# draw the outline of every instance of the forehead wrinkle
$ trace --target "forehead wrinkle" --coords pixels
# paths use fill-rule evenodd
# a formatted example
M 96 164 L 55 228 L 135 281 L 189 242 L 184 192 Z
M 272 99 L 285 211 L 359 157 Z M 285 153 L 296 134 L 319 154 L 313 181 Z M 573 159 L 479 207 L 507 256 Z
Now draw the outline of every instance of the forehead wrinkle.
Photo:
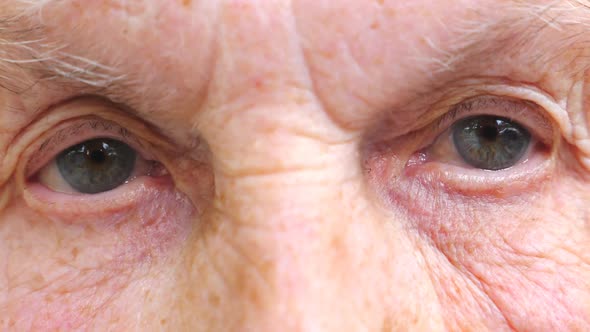
M 586 0 L 561 0 L 542 3 L 527 1 L 512 1 L 495 3 L 493 8 L 484 9 L 476 7 L 468 8 L 472 15 L 467 18 L 459 18 L 457 24 L 442 26 L 456 37 L 445 45 L 433 41 L 427 37 L 423 38 L 431 50 L 431 56 L 417 60 L 425 64 L 424 68 L 436 68 L 426 74 L 433 78 L 438 74 L 446 72 L 454 72 L 467 62 L 475 60 L 480 63 L 495 63 L 500 56 L 508 57 L 515 56 L 526 48 L 543 43 L 549 33 L 560 33 L 560 38 L 552 45 L 553 51 L 537 55 L 539 61 L 546 61 L 550 57 L 554 60 L 560 57 L 554 53 L 561 53 L 589 38 L 584 33 L 590 26 L 590 2 Z M 507 13 L 499 18 L 488 12 L 493 11 Z
M 568 69 L 575 71 L 577 66 L 581 65 L 588 67 L 587 61 L 590 39 L 589 31 L 590 27 L 590 9 L 589 2 L 585 0 L 568 0 L 564 1 L 557 1 L 552 5 L 537 13 L 538 21 L 545 22 L 545 26 L 531 32 L 529 36 L 522 36 L 520 43 L 528 49 L 537 49 L 537 56 L 531 57 L 531 61 L 537 65 L 543 67 L 551 66 L 556 63 L 559 63 L 560 69 Z M 554 35 L 548 44 L 549 35 Z M 570 72 L 569 74 L 575 74 L 575 72 Z M 583 63 L 579 63 L 581 59 Z
M 71 53 L 66 50 L 72 46 L 62 42 L 50 41 L 47 36 L 40 16 L 32 13 L 40 13 L 42 6 L 56 0 L 45 0 L 41 1 L 26 1 L 21 3 L 29 3 L 37 9 L 32 11 L 32 7 L 28 7 L 10 16 L 0 17 L 0 75 L 0 85 L 15 90 L 24 90 L 32 83 L 22 78 L 25 72 L 36 84 L 51 81 L 56 83 L 89 86 L 97 88 L 104 88 L 124 78 L 114 67 L 108 66 L 90 58 Z M 13 77 L 10 81 L 5 79 Z
M 434 70 L 429 71 L 428 75 L 432 77 L 441 72 L 453 72 L 470 59 L 476 59 L 480 62 L 490 61 L 490 57 L 497 57 L 501 54 L 509 55 L 542 38 L 545 29 L 560 31 L 569 26 L 581 23 L 588 24 L 587 16 L 580 13 L 588 13 L 588 0 L 565 0 L 544 2 L 511 0 L 495 3 L 493 8 L 486 9 L 507 13 L 500 19 L 488 14 L 485 8 L 480 8 L 474 4 L 470 10 L 476 14 L 466 18 L 456 18 L 459 23 L 444 27 L 459 37 L 449 45 L 440 45 L 426 36 L 422 38 L 432 50 L 431 55 L 415 60 L 434 65 Z M 137 85 L 141 82 L 123 82 L 129 77 L 119 72 L 116 68 L 87 57 L 65 51 L 70 45 L 48 41 L 44 35 L 43 18 L 43 7 L 68 2 L 63 0 L 17 0 L 21 5 L 21 9 L 18 13 L 0 20 L 0 86 L 8 75 L 3 69 L 9 66 L 32 72 L 37 80 L 50 81 L 56 84 L 74 84 L 114 91 L 108 88 L 122 83 Z M 565 49 L 579 43 L 581 35 L 574 38 L 566 36 L 558 49 Z M 548 62 L 549 54 L 538 54 L 536 60 Z M 433 68 L 433 66 L 421 66 L 425 68 Z
M 404 107 L 410 115 L 411 121 L 431 121 L 431 117 L 426 116 L 433 102 L 440 99 L 433 96 L 443 92 L 454 82 L 473 77 L 482 78 L 499 71 L 501 80 L 508 82 L 512 80 L 539 84 L 550 91 L 558 93 L 554 85 L 546 83 L 554 79 L 571 78 L 590 64 L 590 36 L 587 32 L 590 25 L 590 6 L 575 0 L 567 1 L 562 0 L 542 3 L 530 1 L 507 1 L 494 3 L 493 7 L 473 7 L 467 9 L 472 14 L 454 18 L 448 23 L 443 23 L 443 18 L 439 18 L 439 28 L 444 29 L 451 38 L 443 43 L 422 37 L 431 50 L 422 53 L 429 55 L 415 60 L 425 65 L 416 67 L 426 79 L 426 84 L 421 84 L 409 91 L 410 98 L 404 99 Z M 396 121 L 400 114 L 392 112 L 390 117 Z M 505 13 L 500 16 L 489 15 L 495 12 Z

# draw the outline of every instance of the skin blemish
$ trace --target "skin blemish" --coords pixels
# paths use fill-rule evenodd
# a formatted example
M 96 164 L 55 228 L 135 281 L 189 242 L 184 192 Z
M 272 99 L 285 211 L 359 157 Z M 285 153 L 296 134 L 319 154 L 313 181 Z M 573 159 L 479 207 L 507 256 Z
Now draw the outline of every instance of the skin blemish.
M 261 78 L 257 78 L 254 82 L 254 84 L 257 90 L 262 90 L 265 84 L 264 81 L 265 80 Z

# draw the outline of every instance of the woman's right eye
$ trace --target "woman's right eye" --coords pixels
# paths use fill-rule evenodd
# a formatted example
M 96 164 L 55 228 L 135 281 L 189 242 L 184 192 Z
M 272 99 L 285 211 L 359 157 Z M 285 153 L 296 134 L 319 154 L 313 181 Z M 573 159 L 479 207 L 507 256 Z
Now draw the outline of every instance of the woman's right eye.
M 129 145 L 117 140 L 106 138 L 97 138 L 78 144 L 67 149 L 60 153 L 55 161 L 57 169 L 64 180 L 73 188 L 81 193 L 90 194 L 94 194 L 107 191 L 114 189 L 123 184 L 130 179 L 136 164 L 137 154 Z
M 158 166 L 157 162 L 146 160 L 139 155 L 136 150 L 129 145 L 119 140 L 105 137 L 91 139 L 69 147 L 62 151 L 51 161 L 39 171 L 37 178 L 41 184 L 54 191 L 65 193 L 96 194 L 113 190 L 131 181 L 137 177 L 152 174 Z

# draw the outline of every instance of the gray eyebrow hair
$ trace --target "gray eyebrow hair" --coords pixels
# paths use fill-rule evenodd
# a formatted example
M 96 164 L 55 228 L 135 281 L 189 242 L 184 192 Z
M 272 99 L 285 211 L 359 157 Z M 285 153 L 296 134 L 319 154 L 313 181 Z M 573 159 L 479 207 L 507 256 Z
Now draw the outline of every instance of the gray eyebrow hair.
M 490 57 L 496 57 L 501 54 L 509 55 L 516 50 L 521 50 L 535 43 L 545 36 L 545 30 L 552 30 L 564 33 L 562 40 L 552 46 L 554 50 L 531 60 L 531 62 L 548 62 L 553 58 L 559 57 L 564 51 L 583 40 L 587 44 L 590 40 L 583 32 L 590 31 L 590 0 L 559 0 L 538 2 L 523 0 L 511 0 L 498 3 L 494 9 L 507 14 L 501 19 L 486 19 L 486 15 L 480 14 L 471 19 L 463 19 L 454 27 L 448 28 L 441 22 L 441 27 L 448 30 L 453 34 L 462 36 L 451 45 L 439 45 L 427 37 L 423 37 L 426 43 L 432 50 L 434 55 L 427 58 L 418 59 L 428 68 L 437 67 L 430 75 L 453 71 L 467 59 L 477 58 L 482 61 L 488 61 Z M 474 12 L 479 11 L 474 7 Z
M 33 24 L 28 15 L 22 14 L 10 17 L 0 17 L 0 86 L 17 93 L 30 87 L 30 82 L 19 81 L 11 68 L 18 68 L 22 72 L 30 72 L 34 78 L 34 84 L 44 81 L 71 82 L 95 88 L 105 88 L 114 83 L 124 79 L 125 75 L 118 72 L 116 68 L 101 63 L 92 59 L 64 51 L 68 45 L 56 43 L 47 39 L 44 35 L 44 27 L 40 24 Z M 32 0 L 27 2 L 33 3 L 37 6 L 53 0 L 44 0 L 38 1 Z
M 32 84 L 50 81 L 56 84 L 63 84 L 90 87 L 98 91 L 109 90 L 115 94 L 123 93 L 119 87 L 129 87 L 129 77 L 112 67 L 95 60 L 64 51 L 70 45 L 60 44 L 46 39 L 42 22 L 43 7 L 64 1 L 62 0 L 13 0 L 21 5 L 22 9 L 18 14 L 11 17 L 0 17 L 0 86 L 15 92 L 25 90 Z M 486 15 L 476 15 L 472 20 L 464 19 L 451 31 L 462 38 L 450 46 L 437 45 L 425 35 L 424 40 L 432 48 L 434 56 L 417 60 L 426 64 L 434 63 L 438 70 L 432 71 L 429 75 L 455 70 L 465 59 L 477 57 L 483 60 L 493 54 L 504 52 L 508 48 L 522 47 L 541 35 L 542 30 L 548 29 L 561 30 L 573 25 L 583 25 L 590 28 L 590 16 L 579 15 L 580 9 L 586 9 L 590 14 L 590 0 L 560 0 L 539 2 L 535 0 L 506 0 L 498 3 L 496 9 L 511 14 L 502 20 L 486 20 Z M 33 73 L 34 82 L 19 82 L 15 74 L 10 72 L 9 68 L 18 68 L 21 72 Z M 555 45 L 561 49 L 571 46 L 578 39 L 568 37 L 562 45 Z

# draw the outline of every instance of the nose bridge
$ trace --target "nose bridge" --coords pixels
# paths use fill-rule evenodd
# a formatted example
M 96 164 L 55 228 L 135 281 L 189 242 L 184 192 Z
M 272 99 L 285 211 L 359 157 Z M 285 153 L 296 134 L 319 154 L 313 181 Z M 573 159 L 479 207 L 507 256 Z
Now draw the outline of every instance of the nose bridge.
M 370 230 L 372 221 L 359 206 L 353 207 L 350 200 L 341 190 L 353 196 L 355 182 L 341 182 L 335 178 L 319 179 L 324 176 L 323 170 L 313 171 L 298 170 L 284 173 L 235 177 L 219 176 L 214 216 L 208 222 L 216 223 L 215 233 L 210 233 L 209 237 L 223 253 L 223 272 L 228 291 L 239 304 L 238 311 L 247 318 L 241 323 L 242 328 L 263 331 L 275 330 L 280 326 L 283 331 L 312 331 L 325 323 L 329 330 L 346 330 L 347 326 L 339 326 L 340 322 L 334 320 L 334 315 L 354 317 L 355 298 L 345 294 L 351 289 L 355 289 L 354 278 L 345 277 L 348 266 L 359 265 L 359 256 L 353 252 L 355 235 L 362 237 L 358 231 L 362 222 Z M 337 300 L 341 297 L 350 299 L 346 304 Z
M 197 128 L 210 145 L 216 177 L 217 203 L 220 209 L 238 211 L 242 219 L 258 222 L 271 216 L 276 220 L 313 219 L 325 213 L 317 203 L 335 200 L 344 182 L 356 181 L 357 188 L 362 178 L 356 143 L 358 134 L 341 130 L 330 118 L 315 95 L 312 82 L 309 76 L 290 2 L 285 0 L 259 1 L 227 0 L 220 3 L 219 26 L 216 48 L 217 57 L 204 109 L 196 115 Z M 258 213 L 266 217 L 246 217 L 250 213 Z
M 253 103 L 244 109 L 231 103 L 218 113 L 210 112 L 208 138 L 211 147 L 215 177 L 215 195 L 211 212 L 203 222 L 211 226 L 204 237 L 208 243 L 206 249 L 223 280 L 225 292 L 234 302 L 234 311 L 244 318 L 237 323 L 241 330 L 272 331 L 280 327 L 284 331 L 331 331 L 362 330 L 370 326 L 377 326 L 387 317 L 393 320 L 402 319 L 404 313 L 419 316 L 419 304 L 414 301 L 412 285 L 422 282 L 428 286 L 428 279 L 415 259 L 413 245 L 401 229 L 399 220 L 388 219 L 376 209 L 370 193 L 365 184 L 356 134 L 341 131 L 322 115 L 321 108 L 314 102 L 299 103 L 287 101 L 283 103 Z M 426 300 L 432 291 L 426 286 L 421 289 Z M 367 303 L 378 307 L 365 311 Z
M 287 177 L 296 185 L 300 169 L 308 173 L 313 169 L 320 171 L 341 157 L 343 152 L 350 152 L 350 143 L 356 138 L 355 133 L 345 132 L 335 125 L 315 95 L 313 83 L 310 79 L 289 1 L 243 1 L 232 0 L 221 3 L 220 24 L 216 47 L 217 60 L 208 89 L 207 100 L 202 111 L 197 113 L 195 121 L 198 131 L 209 143 L 214 156 L 217 170 L 230 177 L 261 175 L 275 173 L 292 173 Z
M 341 287 L 347 288 L 341 281 L 346 261 L 353 263 L 359 259 L 350 256 L 351 221 L 370 219 L 363 216 L 362 176 L 355 142 L 356 134 L 343 131 L 332 123 L 314 96 L 287 1 L 228 1 L 223 4 L 216 63 L 204 110 L 198 114 L 199 131 L 210 146 L 215 176 L 215 194 L 212 211 L 205 222 L 211 226 L 206 237 L 208 252 L 237 308 L 233 311 L 246 318 L 239 324 L 242 330 L 270 331 L 279 328 L 285 331 L 312 331 L 330 317 L 330 311 L 352 316 L 351 305 L 334 303 Z M 350 327 L 330 325 L 337 330 L 345 330 Z
M 418 275 L 418 267 L 411 257 L 411 246 L 400 231 L 394 230 L 386 236 L 382 228 L 384 224 L 375 211 L 366 190 L 359 149 L 360 134 L 341 128 L 328 116 L 313 92 L 287 1 L 225 1 L 222 10 L 216 63 L 203 112 L 197 113 L 198 130 L 210 147 L 215 178 L 215 195 L 210 213 L 203 219 L 210 226 L 203 237 L 207 243 L 204 248 L 211 257 L 211 266 L 224 281 L 225 294 L 231 299 L 234 313 L 240 316 L 239 330 L 271 331 L 360 330 L 379 325 L 387 310 L 415 312 L 415 308 L 393 298 L 386 284 L 372 284 L 371 280 L 386 280 L 378 274 L 393 275 L 392 284 L 411 284 L 412 274 Z M 392 258 L 405 265 L 401 273 L 384 267 L 397 267 Z M 370 310 L 363 308 L 367 303 L 383 305 Z
M 310 98 L 305 102 L 296 102 L 286 98 L 282 103 L 267 102 L 237 103 L 229 103 L 210 116 L 208 131 L 215 175 L 215 193 L 213 213 L 206 223 L 216 225 L 213 233 L 209 233 L 209 239 L 223 254 L 213 258 L 223 257 L 223 274 L 232 295 L 240 303 L 238 311 L 248 317 L 242 325 L 259 331 L 276 330 L 277 326 L 282 326 L 284 331 L 313 331 L 322 319 L 329 316 L 328 307 L 334 313 L 354 315 L 348 311 L 352 306 L 330 303 L 338 298 L 339 288 L 349 288 L 341 281 L 346 262 L 355 265 L 359 258 L 351 254 L 353 227 L 363 223 L 371 229 L 373 220 L 365 216 L 367 212 L 361 171 L 355 135 L 338 131 L 323 114 L 319 105 Z M 346 327 L 337 326 L 336 331 Z
M 206 221 L 215 225 L 214 232 L 208 234 L 209 248 L 221 253 L 213 258 L 225 281 L 226 292 L 236 304 L 236 310 L 243 318 L 238 324 L 241 330 L 274 331 L 279 327 L 283 331 L 353 331 L 379 328 L 398 321 L 402 324 L 414 320 L 436 321 L 438 317 L 427 318 L 420 311 L 421 304 L 416 300 L 432 301 L 432 291 L 429 287 L 429 280 L 416 259 L 413 246 L 400 230 L 393 226 L 383 229 L 383 217 L 373 211 L 359 181 L 354 177 L 347 181 L 319 170 L 316 179 L 327 179 L 320 181 L 311 181 L 312 175 L 303 170 L 288 173 L 268 174 L 233 178 L 220 175 L 213 216 Z
M 215 197 L 213 205 L 220 222 L 233 232 L 232 238 L 237 242 L 243 240 L 250 243 L 244 250 L 258 256 L 265 256 L 279 264 L 293 264 L 291 271 L 305 267 L 296 262 L 301 258 L 313 264 L 313 251 L 326 246 L 336 237 L 344 237 L 350 219 L 359 219 L 366 206 L 361 169 L 353 139 L 345 140 L 314 132 L 323 132 L 323 124 L 314 129 L 305 128 L 309 121 L 288 120 L 291 114 L 305 114 L 314 105 L 296 106 L 274 105 L 270 107 L 257 106 L 253 109 L 240 112 L 223 126 L 223 138 L 212 144 L 215 179 Z M 266 116 L 268 112 L 278 113 L 275 117 Z

